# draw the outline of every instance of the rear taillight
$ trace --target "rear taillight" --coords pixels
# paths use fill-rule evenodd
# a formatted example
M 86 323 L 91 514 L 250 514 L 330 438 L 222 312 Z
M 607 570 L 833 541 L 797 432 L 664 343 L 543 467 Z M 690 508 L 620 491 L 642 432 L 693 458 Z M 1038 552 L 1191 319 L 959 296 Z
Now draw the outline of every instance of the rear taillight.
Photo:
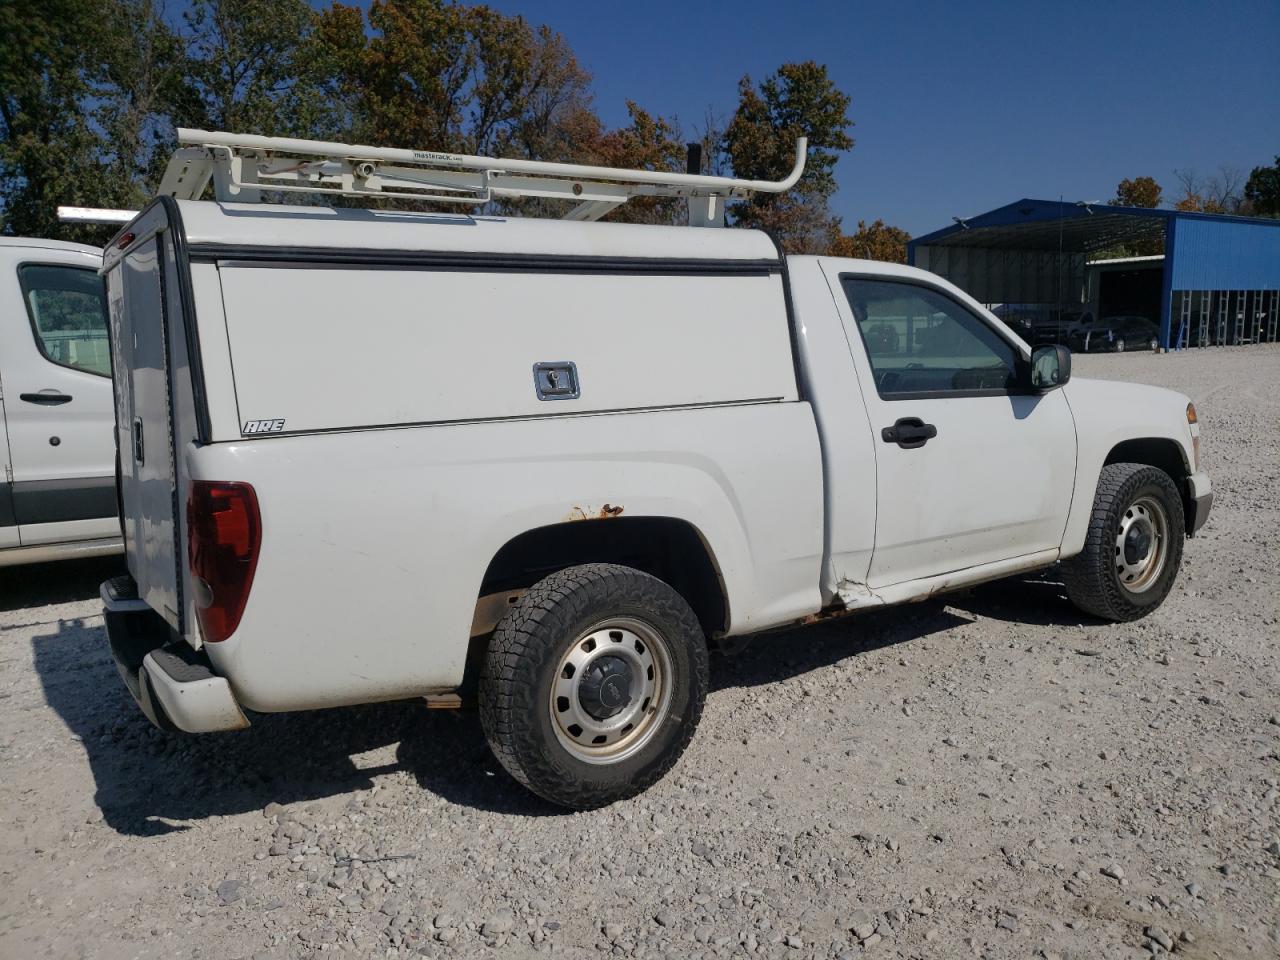
M 261 540 L 260 516 L 254 488 L 245 482 L 192 481 L 187 505 L 188 559 L 196 590 L 195 604 L 204 642 L 219 642 L 228 638 L 238 627 L 252 584 Z

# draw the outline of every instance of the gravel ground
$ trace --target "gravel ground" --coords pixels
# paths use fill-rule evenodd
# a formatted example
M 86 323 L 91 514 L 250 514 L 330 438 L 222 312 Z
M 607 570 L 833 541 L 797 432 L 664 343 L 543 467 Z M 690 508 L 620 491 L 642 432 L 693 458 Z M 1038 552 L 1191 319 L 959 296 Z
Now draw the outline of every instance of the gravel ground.
M 1052 577 L 1004 582 L 923 604 L 769 636 L 713 666 L 713 689 L 695 743 L 670 777 L 642 797 L 592 814 L 563 814 L 518 789 L 487 753 L 475 713 L 429 712 L 412 703 L 256 719 L 250 731 L 194 738 L 153 731 L 129 700 L 107 653 L 95 587 L 120 566 L 108 561 L 0 572 L 0 957 L 123 957 L 486 956 L 785 957 L 1124 957 L 1171 951 L 1190 958 L 1280 955 L 1280 704 L 1276 695 L 1280 517 L 1280 348 L 1252 347 L 1160 356 L 1078 357 L 1077 374 L 1171 385 L 1197 400 L 1217 499 L 1209 527 L 1187 547 L 1182 574 L 1167 604 L 1142 623 L 1115 626 L 1081 619 Z

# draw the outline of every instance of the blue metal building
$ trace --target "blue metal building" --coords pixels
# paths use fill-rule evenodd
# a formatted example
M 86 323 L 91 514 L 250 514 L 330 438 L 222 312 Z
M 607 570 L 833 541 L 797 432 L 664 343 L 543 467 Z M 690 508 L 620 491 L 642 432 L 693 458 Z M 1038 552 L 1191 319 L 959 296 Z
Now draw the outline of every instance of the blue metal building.
M 1040 304 L 1064 312 L 1086 300 L 1086 265 L 1091 255 L 1121 247 L 1164 250 L 1161 294 L 1157 320 L 1163 347 L 1276 341 L 1280 322 L 1280 220 L 1262 219 L 1096 204 L 1024 199 L 978 216 L 956 219 L 955 224 L 909 242 L 908 262 L 943 276 L 986 304 Z

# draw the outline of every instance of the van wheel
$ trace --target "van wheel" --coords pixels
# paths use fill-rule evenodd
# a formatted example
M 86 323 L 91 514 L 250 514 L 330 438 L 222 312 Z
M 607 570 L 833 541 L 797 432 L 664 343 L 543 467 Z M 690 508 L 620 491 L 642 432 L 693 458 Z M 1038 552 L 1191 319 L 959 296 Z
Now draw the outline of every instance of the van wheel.
M 1121 463 L 1105 465 L 1100 478 L 1083 552 L 1062 564 L 1068 596 L 1080 610 L 1113 621 L 1133 621 L 1146 615 L 1160 605 L 1170 592 L 1180 564 L 1184 540 L 1184 515 L 1180 495 L 1171 478 L 1161 469 L 1141 464 Z
M 611 563 L 575 566 L 546 577 L 521 596 L 498 625 L 489 644 L 479 688 L 480 719 L 491 749 L 509 773 L 532 791 L 553 803 L 579 810 L 595 808 L 638 794 L 661 778 L 682 755 L 699 721 L 708 685 L 708 656 L 704 634 L 689 604 L 665 582 L 637 570 Z

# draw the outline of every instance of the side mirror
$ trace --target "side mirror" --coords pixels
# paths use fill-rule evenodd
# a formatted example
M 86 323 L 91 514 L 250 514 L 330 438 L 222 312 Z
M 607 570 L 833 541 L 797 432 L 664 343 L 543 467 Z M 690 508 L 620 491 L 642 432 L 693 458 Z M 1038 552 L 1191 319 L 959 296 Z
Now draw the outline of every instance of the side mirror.
M 1027 370 L 1028 381 L 1026 385 L 1032 392 L 1046 392 L 1061 386 L 1069 381 L 1071 374 L 1071 351 L 1066 347 L 1059 344 L 1041 346 L 1034 349 Z

